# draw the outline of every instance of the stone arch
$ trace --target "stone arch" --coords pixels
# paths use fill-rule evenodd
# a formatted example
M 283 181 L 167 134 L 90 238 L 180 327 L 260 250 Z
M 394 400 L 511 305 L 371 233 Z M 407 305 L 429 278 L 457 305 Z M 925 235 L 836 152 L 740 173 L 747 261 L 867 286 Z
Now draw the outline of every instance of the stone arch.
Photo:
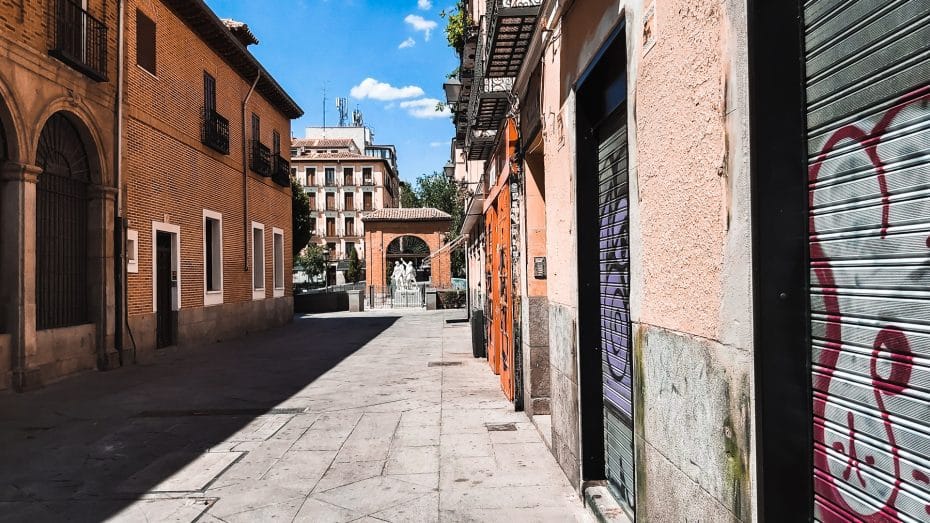
M 16 111 L 16 104 L 11 92 L 7 89 L 6 85 L 2 79 L 0 79 L 0 162 L 7 161 L 21 162 L 23 157 L 21 147 L 23 142 L 22 134 L 24 127 L 21 119 Z
M 58 99 L 49 104 L 37 119 L 33 128 L 37 130 L 36 134 L 32 137 L 29 158 L 37 158 L 41 134 L 50 120 L 54 117 L 63 117 L 72 124 L 86 147 L 90 179 L 92 184 L 99 186 L 109 186 L 116 185 L 112 182 L 107 163 L 103 161 L 104 155 L 102 135 L 89 111 L 79 102 L 72 99 Z

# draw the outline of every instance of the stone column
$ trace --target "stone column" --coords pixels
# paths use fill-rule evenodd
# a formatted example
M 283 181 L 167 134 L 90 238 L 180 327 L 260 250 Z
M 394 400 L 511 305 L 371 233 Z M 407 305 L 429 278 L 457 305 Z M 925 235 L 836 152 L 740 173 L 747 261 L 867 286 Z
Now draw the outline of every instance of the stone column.
M 11 363 L 13 387 L 19 392 L 42 387 L 40 370 L 33 365 L 37 355 L 36 330 L 36 185 L 41 169 L 35 166 L 6 161 L 0 167 L 0 236 L 3 245 L 0 252 L 0 317 L 5 331 L 11 335 Z
M 93 185 L 89 187 L 88 228 L 88 303 L 90 319 L 96 326 L 97 364 L 99 370 L 108 370 L 120 367 L 119 356 L 115 349 L 115 330 L 117 326 L 115 315 L 114 228 L 115 206 L 117 188 L 101 185 Z

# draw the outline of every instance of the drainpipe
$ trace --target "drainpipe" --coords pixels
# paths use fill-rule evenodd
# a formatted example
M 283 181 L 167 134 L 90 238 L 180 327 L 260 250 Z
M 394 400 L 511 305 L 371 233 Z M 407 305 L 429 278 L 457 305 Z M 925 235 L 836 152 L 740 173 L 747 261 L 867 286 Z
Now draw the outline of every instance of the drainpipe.
M 114 225 L 115 315 L 116 326 L 115 331 L 115 347 L 118 354 L 120 367 L 124 365 L 123 344 L 123 327 L 128 325 L 127 307 L 128 297 L 127 287 L 125 283 L 125 249 L 126 243 L 125 222 L 123 204 L 122 152 L 123 105 L 124 36 L 124 5 L 122 0 L 117 0 L 117 21 L 118 25 L 117 52 L 115 125 L 115 141 L 114 170 L 116 181 L 117 191 L 115 221 Z
M 248 272 L 250 268 L 249 249 L 250 236 L 251 236 L 249 215 L 248 168 L 248 154 L 246 134 L 247 127 L 246 123 L 247 109 L 248 103 L 261 77 L 261 69 L 257 71 L 256 77 L 247 95 L 242 103 L 241 113 L 242 119 L 242 144 L 243 166 L 243 218 L 244 240 L 243 248 L 244 256 L 244 271 Z

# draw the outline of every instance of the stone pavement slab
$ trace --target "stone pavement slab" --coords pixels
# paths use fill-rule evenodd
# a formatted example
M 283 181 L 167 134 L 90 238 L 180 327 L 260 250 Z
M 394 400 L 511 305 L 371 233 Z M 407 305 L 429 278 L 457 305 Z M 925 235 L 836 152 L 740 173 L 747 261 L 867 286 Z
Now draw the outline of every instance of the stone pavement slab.
M 371 311 L 359 314 L 326 314 L 296 318 L 293 325 L 234 341 L 164 353 L 153 365 L 132 367 L 106 374 L 90 373 L 26 395 L 0 394 L 0 521 L 57 521 L 65 510 L 70 521 L 178 521 L 219 522 L 276 520 L 324 522 L 543 521 L 589 521 L 590 517 L 546 447 L 536 428 L 503 397 L 498 381 L 484 361 L 472 359 L 469 324 L 445 321 L 461 312 Z

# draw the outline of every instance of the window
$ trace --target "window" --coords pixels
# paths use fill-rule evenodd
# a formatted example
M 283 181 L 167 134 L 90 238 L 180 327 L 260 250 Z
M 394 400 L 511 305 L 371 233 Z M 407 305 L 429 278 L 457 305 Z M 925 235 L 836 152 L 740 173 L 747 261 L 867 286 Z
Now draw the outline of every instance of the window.
M 297 168 L 293 167 L 290 169 L 290 173 L 291 177 L 296 178 L 297 178 L 298 172 Z M 306 183 L 303 183 L 303 185 L 306 185 Z
M 253 299 L 261 299 L 265 298 L 265 274 L 264 229 L 264 225 L 254 222 L 252 224 L 252 251 L 253 265 L 252 269 L 253 279 Z
M 336 210 L 335 197 L 335 193 L 331 192 L 326 192 L 326 210 Z
M 335 186 L 335 168 L 325 168 L 325 184 L 328 186 Z
M 345 244 L 346 252 L 346 256 L 348 257 L 355 248 L 355 243 L 353 242 L 346 242 Z
M 355 236 L 354 218 L 345 218 L 345 236 Z
M 336 258 L 336 244 L 334 243 L 327 243 L 326 246 L 329 257 L 332 260 Z
M 306 167 L 305 169 L 306 181 L 306 185 L 311 186 L 315 185 L 315 178 L 316 168 L 312 167 Z
M 326 218 L 326 237 L 336 237 L 336 225 L 335 218 Z
M 273 154 L 276 156 L 280 156 L 280 137 L 279 133 L 275 130 L 273 130 L 273 136 L 272 134 L 273 142 Z
M 349 211 L 354 211 L 354 193 L 348 191 L 345 195 L 345 205 L 344 210 Z
M 138 230 L 127 230 L 126 256 L 127 272 L 130 273 L 138 273 Z
M 373 185 L 373 173 L 371 167 L 365 167 L 362 169 L 363 177 L 363 185 Z
M 208 73 L 204 71 L 204 107 L 206 115 L 211 115 L 216 109 L 216 80 Z
M 260 119 L 258 115 L 252 112 L 251 124 L 251 128 L 252 134 L 251 133 L 252 140 L 256 141 L 256 142 L 260 141 Z
M 312 193 L 308 193 L 309 205 L 309 206 L 311 210 L 317 210 L 316 193 L 314 192 L 310 192 Z
M 137 64 L 144 69 L 154 75 L 156 75 L 156 24 L 141 11 L 137 9 L 136 14 L 136 52 Z
M 284 282 L 284 241 L 283 230 L 277 228 L 273 228 L 273 288 L 275 297 L 279 297 L 284 296 L 285 283 Z
M 222 224 L 222 214 L 204 209 L 203 213 L 204 247 L 204 305 L 214 305 L 223 303 Z
M 363 210 L 368 211 L 373 210 L 373 203 L 372 192 L 363 192 Z
M 343 174 L 344 178 L 343 183 L 346 186 L 350 186 L 354 185 L 354 168 L 350 167 L 345 167 L 343 170 Z

